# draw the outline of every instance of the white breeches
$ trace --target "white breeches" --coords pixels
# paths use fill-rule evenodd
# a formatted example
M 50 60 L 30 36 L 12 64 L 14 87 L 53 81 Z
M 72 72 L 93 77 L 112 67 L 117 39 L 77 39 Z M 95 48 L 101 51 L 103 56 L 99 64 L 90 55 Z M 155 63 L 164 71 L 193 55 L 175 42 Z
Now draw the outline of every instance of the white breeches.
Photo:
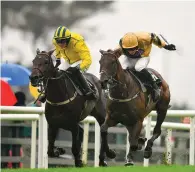
M 149 63 L 150 59 L 149 57 L 144 57 L 135 59 L 131 58 L 125 57 L 124 63 L 128 65 L 126 66 L 129 67 L 131 69 L 135 68 L 134 69 L 139 72 L 143 69 L 146 68 Z
M 61 63 L 58 67 L 59 69 L 65 71 L 71 66 L 68 61 L 67 61 L 63 58 L 61 58 Z
M 72 64 L 69 64 L 69 62 L 62 58 L 61 59 L 61 63 L 58 68 L 61 70 L 65 71 L 70 67 L 75 67 L 81 63 L 82 61 L 81 60 L 76 62 Z M 84 72 L 88 71 L 86 70 L 87 71 L 82 71 Z

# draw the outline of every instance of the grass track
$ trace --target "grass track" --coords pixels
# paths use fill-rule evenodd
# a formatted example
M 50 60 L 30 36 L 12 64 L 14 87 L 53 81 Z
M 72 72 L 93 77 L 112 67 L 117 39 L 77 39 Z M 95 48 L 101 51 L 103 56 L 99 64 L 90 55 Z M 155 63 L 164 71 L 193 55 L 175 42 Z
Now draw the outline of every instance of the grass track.
M 92 167 L 78 168 L 49 168 L 48 170 L 42 169 L 32 169 L 34 170 L 28 169 L 2 169 L 2 172 L 195 172 L 195 166 L 156 166 L 144 167 L 134 166 L 132 167 L 114 167 L 96 168 Z

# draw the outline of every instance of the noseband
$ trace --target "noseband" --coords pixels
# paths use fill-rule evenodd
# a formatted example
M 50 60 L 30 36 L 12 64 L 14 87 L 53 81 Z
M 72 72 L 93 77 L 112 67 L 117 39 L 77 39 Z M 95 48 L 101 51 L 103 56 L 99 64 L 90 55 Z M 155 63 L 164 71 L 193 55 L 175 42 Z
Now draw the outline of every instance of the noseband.
M 126 84 L 123 83 L 115 79 L 115 78 L 117 74 L 117 65 L 119 65 L 119 63 L 117 57 L 114 53 L 109 52 L 105 52 L 114 56 L 115 56 L 115 61 L 114 65 L 116 66 L 115 69 L 115 71 L 113 75 L 109 76 L 106 72 L 107 71 L 102 70 L 100 71 L 100 75 L 103 74 L 105 74 L 107 76 L 108 80 L 109 88 L 113 88 L 120 84 L 120 85 L 124 85 L 122 86 L 126 87 Z
M 54 79 L 51 77 L 46 77 L 45 78 L 44 73 L 48 72 L 49 69 L 47 67 L 46 71 L 42 72 L 39 68 L 35 67 L 33 67 L 33 70 L 38 70 L 38 71 L 40 74 L 40 76 L 38 76 L 38 81 L 37 81 L 39 89 L 38 90 L 39 94 L 40 93 L 38 97 L 35 101 L 34 104 L 35 104 L 42 94 L 45 93 L 46 88 L 47 88 L 49 78 L 50 79 Z M 52 63 L 51 57 L 46 53 L 39 53 L 36 55 L 46 55 L 48 57 L 49 61 L 48 66 Z M 46 82 L 45 86 L 43 82 L 45 80 Z M 58 76 L 56 79 L 59 78 Z M 39 58 L 38 56 L 37 58 Z

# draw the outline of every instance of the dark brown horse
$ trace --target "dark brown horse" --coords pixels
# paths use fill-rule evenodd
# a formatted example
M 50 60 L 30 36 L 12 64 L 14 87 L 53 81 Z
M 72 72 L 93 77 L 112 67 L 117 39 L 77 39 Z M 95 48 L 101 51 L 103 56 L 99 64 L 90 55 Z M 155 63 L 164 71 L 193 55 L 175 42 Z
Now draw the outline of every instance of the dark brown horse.
M 33 61 L 33 69 L 30 78 L 32 86 L 40 86 L 42 82 L 43 84 L 42 88 L 46 95 L 47 100 L 45 107 L 45 115 L 49 126 L 48 131 L 48 138 L 49 142 L 48 147 L 48 155 L 51 157 L 55 157 L 54 144 L 59 127 L 60 128 L 71 131 L 72 135 L 72 152 L 74 156 L 75 160 L 75 167 L 82 167 L 83 165 L 81 158 L 81 147 L 83 135 L 83 129 L 79 126 L 79 122 L 83 120 L 87 116 L 90 114 L 95 117 L 99 124 L 102 125 L 105 119 L 106 114 L 105 103 L 105 97 L 101 88 L 100 82 L 98 78 L 91 74 L 87 73 L 85 75 L 90 82 L 94 87 L 95 91 L 96 89 L 97 100 L 87 100 L 83 95 L 79 94 L 78 89 L 74 85 L 70 78 L 68 73 L 75 70 L 73 67 L 71 70 L 65 71 L 60 71 L 56 70 L 53 64 L 52 60 L 51 55 L 54 51 L 47 52 L 39 51 Z M 107 139 L 107 133 L 103 132 L 101 135 L 101 146 L 99 160 L 99 166 L 106 166 L 107 164 L 105 160 L 105 154 L 110 158 L 115 158 L 115 152 L 109 149 Z
M 107 128 L 114 126 L 119 123 L 123 124 L 127 129 L 129 133 L 129 138 L 130 148 L 127 157 L 125 166 L 133 165 L 133 154 L 136 150 L 140 150 L 147 139 L 139 138 L 142 127 L 143 120 L 152 110 L 156 110 L 158 115 L 157 116 L 157 122 L 154 128 L 153 135 L 148 141 L 144 151 L 144 158 L 150 158 L 152 154 L 152 148 L 154 140 L 160 136 L 161 132 L 161 126 L 166 116 L 167 110 L 169 107 L 170 97 L 170 93 L 168 85 L 159 73 L 154 70 L 149 69 L 153 74 L 161 80 L 161 87 L 160 85 L 161 93 L 160 97 L 157 102 L 153 102 L 151 98 L 150 92 L 143 92 L 140 84 L 132 73 L 127 70 L 123 70 L 123 69 L 117 57 L 113 51 L 107 51 L 99 50 L 102 55 L 100 61 L 100 79 L 103 89 L 108 89 L 107 110 L 107 114 L 106 119 L 104 123 L 101 127 L 101 131 L 107 132 Z

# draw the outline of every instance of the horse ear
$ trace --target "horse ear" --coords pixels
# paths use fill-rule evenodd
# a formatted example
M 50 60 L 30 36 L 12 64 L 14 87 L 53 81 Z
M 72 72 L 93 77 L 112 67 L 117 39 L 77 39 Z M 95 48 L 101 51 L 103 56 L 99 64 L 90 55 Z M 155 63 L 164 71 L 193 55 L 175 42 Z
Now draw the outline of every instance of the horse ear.
M 40 53 L 40 49 L 38 48 L 37 47 L 36 53 L 39 54 Z
M 99 51 L 103 56 L 105 53 L 105 51 L 100 49 Z
M 48 54 L 50 57 L 52 55 L 55 50 L 56 49 L 49 51 Z

